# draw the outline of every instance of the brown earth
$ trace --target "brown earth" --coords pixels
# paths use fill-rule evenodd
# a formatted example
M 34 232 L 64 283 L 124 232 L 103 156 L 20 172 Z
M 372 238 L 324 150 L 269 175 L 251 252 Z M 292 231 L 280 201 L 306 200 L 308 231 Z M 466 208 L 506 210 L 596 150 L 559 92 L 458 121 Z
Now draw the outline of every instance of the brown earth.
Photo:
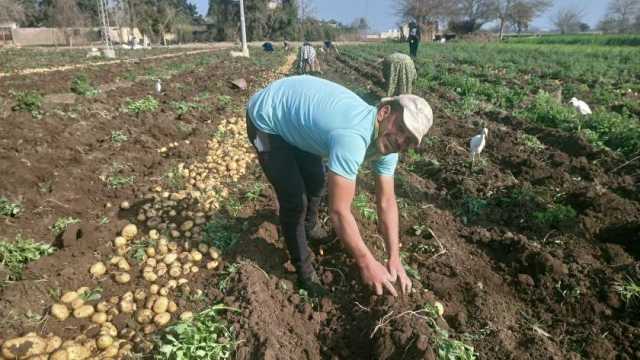
M 321 276 L 331 295 L 319 300 L 307 299 L 294 285 L 295 276 L 287 270 L 287 255 L 278 232 L 273 193 L 267 189 L 257 200 L 245 203 L 235 217 L 226 212 L 240 236 L 217 272 L 201 271 L 193 282 L 207 293 L 206 301 L 181 304 L 196 310 L 220 301 L 240 311 L 228 315 L 240 338 L 236 359 L 436 359 L 442 344 L 436 329 L 447 331 L 451 337 L 473 346 L 482 359 L 631 359 L 640 357 L 640 313 L 624 304 L 612 286 L 628 276 L 640 279 L 640 206 L 638 202 L 638 165 L 632 164 L 616 172 L 610 171 L 625 161 L 617 155 L 592 147 L 578 136 L 530 125 L 501 112 L 481 112 L 468 119 L 452 118 L 440 108 L 450 94 L 422 94 L 433 106 L 436 123 L 414 158 L 403 156 L 397 178 L 404 260 L 413 270 L 414 292 L 403 297 L 375 296 L 360 284 L 357 269 L 338 241 L 322 247 L 313 246 Z M 26 210 L 19 218 L 6 218 L 0 236 L 12 239 L 17 232 L 58 246 L 61 250 L 29 265 L 22 281 L 12 282 L 0 292 L 0 341 L 33 330 L 73 337 L 88 325 L 81 321 L 60 323 L 44 316 L 51 301 L 51 290 L 98 285 L 87 273 L 89 265 L 112 251 L 107 244 L 126 221 L 135 222 L 136 210 L 118 211 L 119 201 L 137 199 L 133 209 L 139 207 L 149 187 L 160 182 L 170 165 L 206 156 L 206 140 L 212 135 L 219 120 L 241 110 L 247 96 L 261 86 L 274 64 L 258 54 L 259 61 L 218 58 L 213 63 L 172 76 L 158 112 L 137 116 L 120 111 L 128 99 L 151 93 L 152 80 L 140 77 L 92 99 L 77 97 L 73 104 L 54 104 L 39 121 L 28 114 L 2 109 L 0 194 L 21 202 Z M 323 77 L 346 85 L 373 103 L 382 93 L 380 68 L 326 55 L 323 59 Z M 66 93 L 72 74 L 61 72 L 44 75 L 14 77 L 0 80 L 0 89 L 38 87 L 46 94 Z M 531 214 L 545 210 L 553 203 L 571 206 L 577 212 L 575 221 L 540 225 Z M 489 141 L 479 166 L 470 168 L 466 143 L 483 123 L 489 128 Z M 177 119 L 169 102 L 192 98 L 205 90 L 212 96 L 207 101 L 213 111 L 198 110 Z M 157 62 L 105 67 L 105 72 L 89 72 L 91 80 L 108 87 L 122 71 L 161 66 Z M 114 161 L 125 164 L 119 174 L 136 176 L 133 187 L 110 190 L 98 175 L 109 173 Z M 355 211 L 364 239 L 380 260 L 384 255 L 383 242 L 376 234 L 376 225 Z M 79 227 L 69 229 L 61 239 L 54 239 L 48 227 L 61 215 L 81 218 Z M 445 305 L 444 317 L 433 322 L 422 311 L 437 300 Z M 266 182 L 257 166 L 236 185 L 240 192 L 256 181 Z M 518 141 L 522 133 L 535 135 L 546 147 L 536 152 Z M 167 157 L 160 156 L 156 149 L 177 140 L 188 140 Z M 249 80 L 250 88 L 245 93 L 228 86 L 228 81 L 241 76 Z M 107 282 L 100 283 L 107 297 L 132 288 Z M 374 180 L 366 174 L 359 179 L 359 192 L 373 194 Z M 125 130 L 130 140 L 118 146 L 110 142 L 111 130 Z M 218 94 L 233 97 L 233 107 L 224 107 L 216 101 Z M 221 291 L 219 280 L 229 272 L 230 286 Z M 99 224 L 105 215 L 109 223 Z

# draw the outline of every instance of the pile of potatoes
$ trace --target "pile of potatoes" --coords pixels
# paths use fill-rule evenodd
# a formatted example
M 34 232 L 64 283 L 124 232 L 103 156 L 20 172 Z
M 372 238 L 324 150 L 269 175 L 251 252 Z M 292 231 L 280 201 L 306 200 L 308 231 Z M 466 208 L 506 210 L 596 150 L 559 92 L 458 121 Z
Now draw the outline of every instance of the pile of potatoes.
M 33 333 L 29 333 L 24 336 L 12 339 L 5 342 L 2 346 L 2 354 L 1 359 L 60 360 L 80 360 L 94 358 L 106 359 L 111 358 L 123 358 L 131 355 L 132 346 L 124 340 L 114 340 L 114 337 L 102 332 L 97 339 L 87 339 L 86 336 L 82 335 L 73 340 L 63 341 L 60 337 L 51 335 L 46 337 L 41 337 Z

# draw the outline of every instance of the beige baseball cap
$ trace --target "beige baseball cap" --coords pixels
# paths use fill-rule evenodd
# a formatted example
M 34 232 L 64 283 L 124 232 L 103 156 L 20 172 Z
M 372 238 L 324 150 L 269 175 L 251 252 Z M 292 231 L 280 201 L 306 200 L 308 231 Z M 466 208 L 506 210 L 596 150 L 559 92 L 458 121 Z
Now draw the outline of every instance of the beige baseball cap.
M 403 120 L 405 125 L 408 129 L 417 139 L 419 144 L 422 138 L 429 130 L 433 123 L 433 114 L 430 105 L 422 98 L 418 96 L 409 94 L 404 94 L 393 97 L 386 97 L 381 100 L 381 102 L 398 101 L 403 108 Z

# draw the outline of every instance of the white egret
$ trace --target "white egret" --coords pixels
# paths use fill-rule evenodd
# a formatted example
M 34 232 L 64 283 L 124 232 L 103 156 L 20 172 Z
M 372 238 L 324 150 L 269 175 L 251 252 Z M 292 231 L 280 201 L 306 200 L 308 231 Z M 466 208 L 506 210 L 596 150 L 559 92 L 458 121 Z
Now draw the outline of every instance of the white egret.
M 472 167 L 474 163 L 476 155 L 479 157 L 486 144 L 486 138 L 488 134 L 488 128 L 483 128 L 481 132 L 470 139 L 470 151 L 472 158 Z
M 574 97 L 570 100 L 570 102 L 578 112 L 582 115 L 589 115 L 593 113 L 587 103 Z
M 159 79 L 157 79 L 155 83 L 155 91 L 157 95 L 160 95 L 162 90 L 161 80 Z

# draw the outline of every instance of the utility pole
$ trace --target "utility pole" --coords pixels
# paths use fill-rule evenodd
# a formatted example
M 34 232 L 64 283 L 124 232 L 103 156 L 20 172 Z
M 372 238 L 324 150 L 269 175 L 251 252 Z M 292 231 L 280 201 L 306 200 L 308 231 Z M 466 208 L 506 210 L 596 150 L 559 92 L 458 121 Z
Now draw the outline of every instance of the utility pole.
M 110 37 L 109 35 L 110 29 L 108 17 L 106 1 L 104 0 L 97 0 L 98 2 L 102 25 L 102 34 L 105 47 L 103 50 L 104 57 L 109 58 L 115 58 L 115 52 L 112 47 Z
M 249 55 L 249 53 L 247 45 L 246 34 L 245 18 L 244 9 L 244 1 L 240 0 L 240 9 L 241 31 L 242 52 L 247 58 Z

